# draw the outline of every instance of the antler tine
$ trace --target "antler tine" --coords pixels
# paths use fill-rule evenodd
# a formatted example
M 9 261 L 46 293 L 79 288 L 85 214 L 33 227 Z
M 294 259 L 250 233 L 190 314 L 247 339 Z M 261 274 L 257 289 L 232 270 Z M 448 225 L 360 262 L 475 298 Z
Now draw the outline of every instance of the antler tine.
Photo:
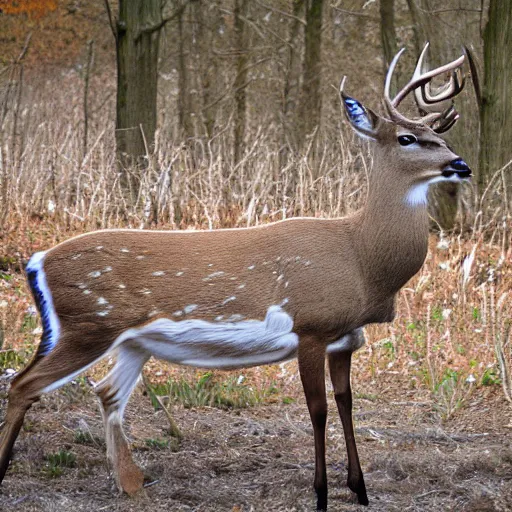
M 432 129 L 437 133 L 443 133 L 449 130 L 455 123 L 459 118 L 459 114 L 452 105 L 441 115 L 441 122 L 436 126 Z
M 435 94 L 432 94 L 431 89 L 431 84 L 427 83 L 420 87 L 421 91 L 421 98 L 418 97 L 418 88 L 414 92 L 418 106 L 428 111 L 427 105 L 432 105 L 450 99 L 460 93 L 464 87 L 465 83 L 465 79 L 463 76 L 459 77 L 462 73 L 459 67 L 453 71 L 450 77 L 450 81 L 439 88 Z
M 390 89 L 392 77 L 396 66 L 399 59 L 405 50 L 403 47 L 395 56 L 391 62 L 386 76 L 384 88 L 384 100 L 387 110 L 391 117 L 396 117 L 403 118 L 403 116 L 398 112 L 393 104 L 393 100 L 391 100 L 390 93 Z
M 443 73 L 457 69 L 464 63 L 465 57 L 464 55 L 453 61 L 447 64 L 426 72 L 422 72 L 425 56 L 428 50 L 429 45 L 427 42 L 420 56 L 412 79 L 395 97 L 392 102 L 393 107 L 397 107 L 399 104 L 411 91 L 423 86 L 431 81 L 431 79 Z

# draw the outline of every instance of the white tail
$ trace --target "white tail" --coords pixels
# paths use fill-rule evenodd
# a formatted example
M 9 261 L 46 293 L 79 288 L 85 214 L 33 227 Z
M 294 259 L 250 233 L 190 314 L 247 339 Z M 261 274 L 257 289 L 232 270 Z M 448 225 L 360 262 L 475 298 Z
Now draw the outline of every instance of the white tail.
M 363 505 L 369 503 L 357 453 L 351 417 L 350 354 L 365 343 L 361 328 L 368 323 L 393 320 L 395 294 L 421 268 L 427 252 L 428 222 L 425 199 L 428 185 L 437 181 L 466 179 L 471 173 L 468 165 L 449 149 L 434 130 L 443 131 L 457 119 L 451 106 L 435 113 L 436 99 L 443 102 L 460 91 L 462 82 L 456 76 L 464 57 L 431 72 L 417 73 L 393 101 L 389 97 L 390 77 L 400 53 L 390 67 L 385 94 L 389 118 L 381 117 L 341 92 L 348 121 L 358 134 L 373 141 L 375 168 L 370 177 L 369 196 L 365 208 L 349 218 L 332 220 L 294 219 L 254 228 L 193 232 L 113 230 L 96 232 L 76 237 L 30 259 L 26 272 L 43 324 L 43 337 L 34 360 L 13 380 L 0 447 L 0 480 L 7 470 L 11 451 L 27 410 L 42 393 L 57 389 L 116 348 L 117 364 L 96 389 L 103 407 L 109 456 L 120 488 L 131 494 L 142 488 L 142 474 L 133 461 L 121 426 L 125 405 L 147 359 L 152 355 L 175 363 L 214 368 L 235 368 L 278 362 L 298 355 L 300 372 L 314 429 L 316 456 L 315 486 L 319 511 L 328 507 L 325 459 L 325 429 L 327 409 L 324 366 L 327 353 L 336 398 L 346 438 L 348 457 L 348 484 Z M 420 88 L 430 113 L 420 120 L 407 119 L 396 108 L 407 93 Z M 434 76 L 452 70 L 451 84 L 433 96 L 427 85 Z M 416 68 L 422 71 L 424 52 Z

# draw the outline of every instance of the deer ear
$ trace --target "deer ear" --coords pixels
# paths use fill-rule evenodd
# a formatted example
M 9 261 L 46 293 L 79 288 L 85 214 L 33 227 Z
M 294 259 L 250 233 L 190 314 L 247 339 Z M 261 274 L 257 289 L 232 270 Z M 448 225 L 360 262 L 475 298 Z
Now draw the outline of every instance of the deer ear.
M 382 121 L 380 117 L 370 109 L 366 109 L 359 101 L 346 95 L 341 93 L 345 113 L 348 120 L 352 127 L 361 137 L 375 140 L 377 137 L 377 132 Z

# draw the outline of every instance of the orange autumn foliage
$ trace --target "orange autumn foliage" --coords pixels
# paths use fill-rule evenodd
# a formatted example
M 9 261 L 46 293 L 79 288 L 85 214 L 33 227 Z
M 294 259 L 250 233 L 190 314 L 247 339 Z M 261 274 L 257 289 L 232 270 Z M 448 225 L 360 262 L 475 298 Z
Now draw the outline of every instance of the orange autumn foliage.
M 57 0 L 0 0 L 0 13 L 11 15 L 25 14 L 32 18 L 40 18 L 53 11 L 57 8 Z

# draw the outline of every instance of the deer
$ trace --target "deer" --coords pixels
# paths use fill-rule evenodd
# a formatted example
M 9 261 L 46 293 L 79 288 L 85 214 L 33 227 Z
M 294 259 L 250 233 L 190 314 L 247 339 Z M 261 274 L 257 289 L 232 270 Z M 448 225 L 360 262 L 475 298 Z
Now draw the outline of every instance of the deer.
M 76 236 L 30 258 L 25 271 L 44 328 L 38 348 L 32 360 L 11 382 L 0 444 L 0 481 L 4 479 L 26 412 L 39 397 L 64 385 L 106 356 L 116 354 L 116 364 L 96 387 L 104 422 L 108 457 L 119 490 L 133 496 L 143 489 L 144 472 L 134 463 L 123 427 L 123 411 L 145 365 L 151 356 L 177 364 L 214 369 L 238 369 L 296 359 L 314 432 L 315 463 L 314 486 L 318 510 L 327 510 L 328 498 L 326 467 L 326 358 L 346 443 L 348 462 L 347 485 L 363 506 L 369 502 L 356 444 L 352 418 L 351 355 L 365 344 L 364 325 L 394 320 L 396 293 L 421 269 L 427 254 L 428 236 L 427 193 L 429 185 L 443 181 L 466 182 L 472 174 L 470 167 L 439 137 L 459 119 L 452 100 L 464 88 L 464 56 L 430 71 L 426 64 L 427 43 L 419 58 L 412 78 L 392 99 L 390 93 L 392 77 L 403 48 L 389 65 L 384 86 L 385 115 L 379 115 L 344 92 L 344 78 L 339 93 L 348 124 L 372 147 L 374 168 L 369 176 L 367 204 L 349 217 L 331 219 L 293 218 L 249 228 L 185 231 L 110 229 Z M 422 116 L 410 119 L 397 108 L 412 91 Z M 442 87 L 432 85 L 432 79 L 449 73 L 449 79 Z

